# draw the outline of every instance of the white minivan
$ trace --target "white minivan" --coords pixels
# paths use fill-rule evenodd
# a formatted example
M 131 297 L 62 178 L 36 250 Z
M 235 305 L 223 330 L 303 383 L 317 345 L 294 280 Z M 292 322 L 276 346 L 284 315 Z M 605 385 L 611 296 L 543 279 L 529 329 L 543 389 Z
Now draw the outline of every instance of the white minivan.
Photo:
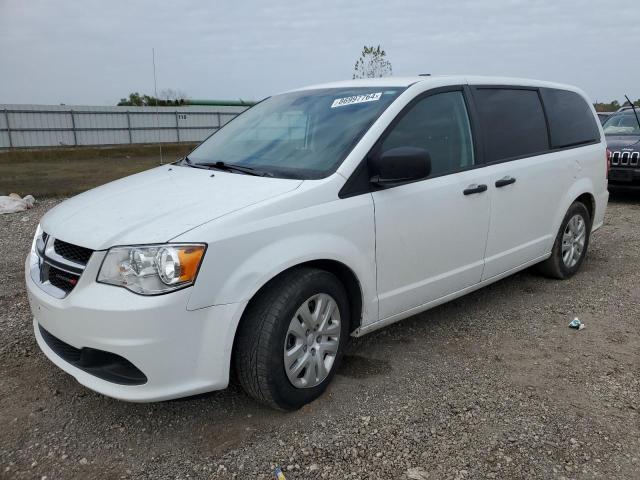
M 602 225 L 608 198 L 606 149 L 600 124 L 587 96 L 578 88 L 540 81 L 487 77 L 420 76 L 347 81 L 300 89 L 265 99 L 222 127 L 180 161 L 107 184 L 61 203 L 43 217 L 26 262 L 26 280 L 37 343 L 49 359 L 84 385 L 108 396 L 131 401 L 158 401 L 226 388 L 233 370 L 246 391 L 261 402 L 282 409 L 296 409 L 319 396 L 335 374 L 349 337 L 362 335 L 465 294 L 535 264 L 549 276 L 562 279 L 575 275 L 585 257 L 591 233 Z

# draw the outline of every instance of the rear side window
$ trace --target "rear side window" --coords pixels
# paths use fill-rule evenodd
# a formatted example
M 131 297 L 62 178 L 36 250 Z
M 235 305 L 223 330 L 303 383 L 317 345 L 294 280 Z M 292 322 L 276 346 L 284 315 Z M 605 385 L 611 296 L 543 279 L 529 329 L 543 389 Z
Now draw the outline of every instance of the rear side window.
M 485 156 L 485 162 L 499 161 L 541 153 L 549 150 L 547 127 L 543 109 L 537 90 L 498 88 L 484 88 L 480 87 L 474 89 L 474 98 L 482 127 Z
M 559 148 L 589 143 L 599 140 L 599 131 L 591 109 L 582 96 L 574 92 L 556 89 L 542 88 L 541 93 L 549 124 L 551 144 L 551 148 Z

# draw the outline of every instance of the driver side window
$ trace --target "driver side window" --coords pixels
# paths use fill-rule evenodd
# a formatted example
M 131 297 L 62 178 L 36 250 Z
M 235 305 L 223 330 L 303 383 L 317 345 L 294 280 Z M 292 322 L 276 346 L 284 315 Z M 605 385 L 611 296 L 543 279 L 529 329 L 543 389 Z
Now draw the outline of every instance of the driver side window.
M 473 144 L 468 116 L 463 95 L 461 91 L 455 91 L 431 95 L 417 102 L 400 120 L 382 143 L 381 153 L 396 147 L 416 147 L 429 151 L 432 167 L 430 177 L 449 174 L 474 165 Z

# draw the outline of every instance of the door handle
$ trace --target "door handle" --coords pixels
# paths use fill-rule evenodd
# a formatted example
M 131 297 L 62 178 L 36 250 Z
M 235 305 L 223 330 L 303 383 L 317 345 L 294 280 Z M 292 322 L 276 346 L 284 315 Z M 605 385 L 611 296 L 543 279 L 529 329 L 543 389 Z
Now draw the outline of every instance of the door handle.
M 516 182 L 515 178 L 508 176 L 503 177 L 503 178 L 496 181 L 495 184 L 496 187 L 499 188 L 512 184 Z
M 487 185 L 483 184 L 474 184 L 470 185 L 463 191 L 464 195 L 467 195 L 479 193 L 483 192 L 487 190 Z

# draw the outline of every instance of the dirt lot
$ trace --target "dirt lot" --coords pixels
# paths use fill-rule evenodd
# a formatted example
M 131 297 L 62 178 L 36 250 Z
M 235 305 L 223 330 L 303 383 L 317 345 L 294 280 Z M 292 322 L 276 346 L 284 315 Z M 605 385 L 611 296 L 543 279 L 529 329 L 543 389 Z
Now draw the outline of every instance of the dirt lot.
M 545 478 L 640 478 L 640 196 L 612 199 L 604 227 L 594 237 L 588 258 L 579 274 L 567 282 L 549 281 L 528 271 L 353 342 L 342 368 L 324 397 L 297 412 L 285 414 L 257 406 L 237 388 L 183 400 L 153 404 L 128 404 L 92 393 L 50 363 L 36 347 L 22 277 L 22 262 L 39 218 L 55 201 L 45 201 L 28 213 L 0 217 L 0 270 L 3 274 L 0 295 L 0 477 L 17 478 L 270 478 L 273 465 L 283 465 L 288 480 L 318 478 L 342 479 Z M 581 332 L 566 327 L 575 315 L 587 324 Z

